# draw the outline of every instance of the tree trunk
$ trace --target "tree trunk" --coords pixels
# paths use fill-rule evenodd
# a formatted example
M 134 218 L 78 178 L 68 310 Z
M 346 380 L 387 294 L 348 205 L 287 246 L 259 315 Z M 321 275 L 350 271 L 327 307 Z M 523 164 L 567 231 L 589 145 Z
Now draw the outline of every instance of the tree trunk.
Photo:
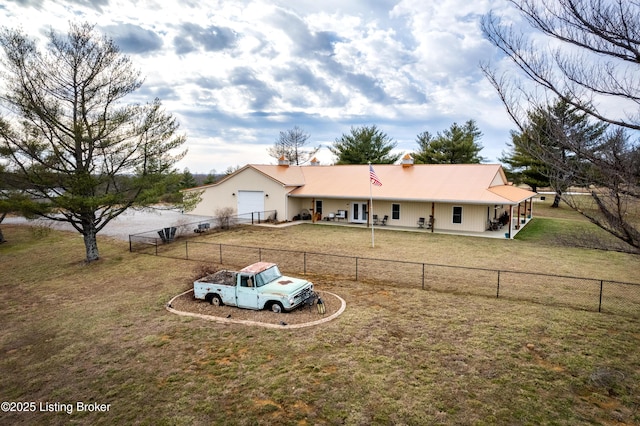
M 95 261 L 99 259 L 99 253 L 97 243 L 97 233 L 95 227 L 92 222 L 83 226 L 83 233 L 84 241 L 86 252 L 86 262 L 89 263 Z
M 0 243 L 3 243 L 7 241 L 4 238 L 1 227 L 0 229 Z M 0 216 L 0 223 L 2 223 L 2 222 L 6 216 L 6 213 L 2 213 Z
M 550 206 L 553 208 L 558 208 L 561 200 L 561 192 L 559 191 L 557 191 L 552 205 Z

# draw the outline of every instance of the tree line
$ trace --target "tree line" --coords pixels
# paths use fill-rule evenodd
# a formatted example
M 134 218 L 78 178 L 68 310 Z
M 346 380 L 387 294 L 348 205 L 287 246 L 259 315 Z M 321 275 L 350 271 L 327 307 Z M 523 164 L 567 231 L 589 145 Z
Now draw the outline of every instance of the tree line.
M 433 135 L 427 131 L 423 132 L 417 136 L 416 141 L 418 149 L 410 154 L 416 164 L 446 164 L 479 163 L 485 160 L 478 154 L 483 148 L 480 142 L 482 134 L 474 120 L 469 120 L 462 126 L 454 122 L 451 127 Z M 404 153 L 392 153 L 398 143 L 375 125 L 370 126 L 355 126 L 351 128 L 349 133 L 345 133 L 327 148 L 336 156 L 335 164 L 392 164 L 398 161 Z M 299 165 L 309 163 L 321 147 L 306 148 L 310 135 L 296 125 L 294 128 L 282 132 L 272 147 L 268 148 L 269 155 L 277 159 L 284 157 L 293 164 Z

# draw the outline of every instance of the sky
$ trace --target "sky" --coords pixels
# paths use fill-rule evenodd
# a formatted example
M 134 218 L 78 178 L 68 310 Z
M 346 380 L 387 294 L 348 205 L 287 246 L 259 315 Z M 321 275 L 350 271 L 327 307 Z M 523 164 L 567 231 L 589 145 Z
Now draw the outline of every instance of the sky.
M 180 132 L 186 135 L 188 154 L 177 165 L 180 170 L 187 168 L 193 173 L 223 172 L 230 167 L 278 162 L 267 153 L 282 132 L 297 126 L 309 134 L 308 147 L 322 146 L 316 157 L 323 164 L 332 164 L 336 159 L 327 147 L 355 127 L 375 125 L 397 143 L 395 152 L 408 153 L 417 150 L 416 136 L 425 131 L 436 134 L 473 118 L 483 135 L 481 156 L 495 164 L 510 140 L 510 131 L 515 128 L 496 93 L 478 67 L 482 61 L 489 61 L 498 69 L 509 66 L 496 48 L 481 36 L 480 17 L 491 11 L 517 24 L 519 18 L 505 0 L 366 0 L 152 0 L 144 1 L 98 0 L 4 0 L 0 5 L 0 22 L 7 27 L 20 28 L 31 36 L 44 39 L 49 30 L 67 32 L 70 22 L 89 22 L 116 42 L 146 79 L 135 96 L 143 103 L 158 97 L 166 110 L 180 122 Z

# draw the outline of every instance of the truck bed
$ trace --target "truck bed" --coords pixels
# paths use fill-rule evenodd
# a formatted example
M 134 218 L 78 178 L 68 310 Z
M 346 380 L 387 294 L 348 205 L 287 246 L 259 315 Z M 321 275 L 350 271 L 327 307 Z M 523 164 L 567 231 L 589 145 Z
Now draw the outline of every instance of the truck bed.
M 198 282 L 205 283 L 209 283 L 230 286 L 235 286 L 236 284 L 235 280 L 236 272 L 232 271 L 222 270 L 212 274 L 211 274 L 197 280 Z

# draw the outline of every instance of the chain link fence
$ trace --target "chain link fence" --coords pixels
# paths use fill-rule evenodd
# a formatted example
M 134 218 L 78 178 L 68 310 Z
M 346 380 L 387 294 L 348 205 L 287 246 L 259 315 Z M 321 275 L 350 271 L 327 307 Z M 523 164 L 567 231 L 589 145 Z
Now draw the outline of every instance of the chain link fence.
M 562 306 L 589 311 L 595 311 L 640 318 L 640 284 L 597 279 L 539 273 L 512 271 L 390 260 L 301 251 L 254 247 L 187 240 L 179 243 L 163 244 L 161 240 L 140 235 L 130 235 L 130 251 L 135 252 L 216 264 L 239 268 L 258 261 L 266 261 L 277 263 L 283 271 L 390 285 L 394 286 L 460 294 L 477 295 L 527 301 L 545 305 Z

